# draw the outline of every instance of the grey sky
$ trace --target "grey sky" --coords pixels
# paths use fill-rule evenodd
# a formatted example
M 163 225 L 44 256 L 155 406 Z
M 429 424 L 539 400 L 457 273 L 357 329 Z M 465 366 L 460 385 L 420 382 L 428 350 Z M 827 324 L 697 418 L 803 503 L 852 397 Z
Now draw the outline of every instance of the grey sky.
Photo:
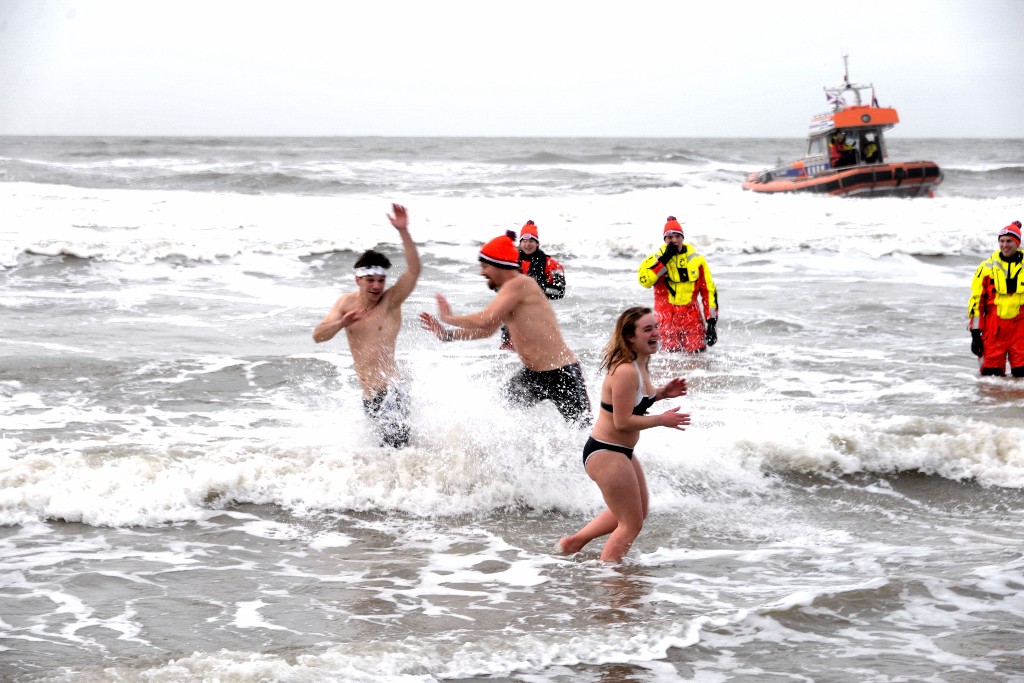
M 897 107 L 902 121 L 897 132 L 904 137 L 1024 137 L 1024 0 L 865 0 L 851 5 L 800 0 L 747 2 L 520 0 L 516 2 L 391 0 L 316 2 L 305 0 L 0 0 L 0 134 L 199 135 L 278 135 L 749 136 L 802 137 L 811 115 L 827 108 L 822 87 L 842 80 L 842 52 L 849 52 L 851 81 L 875 84 L 880 103 Z

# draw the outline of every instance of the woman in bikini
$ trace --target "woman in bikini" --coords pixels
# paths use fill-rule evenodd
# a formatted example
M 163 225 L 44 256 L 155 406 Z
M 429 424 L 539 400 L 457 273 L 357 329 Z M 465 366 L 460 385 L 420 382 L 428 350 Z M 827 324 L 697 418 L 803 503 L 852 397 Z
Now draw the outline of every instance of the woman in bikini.
M 641 430 L 662 426 L 682 431 L 690 422 L 690 416 L 676 407 L 657 415 L 646 415 L 647 410 L 658 400 L 686 395 L 687 389 L 685 378 L 675 378 L 655 390 L 648 373 L 649 359 L 659 348 L 659 330 L 657 316 L 648 307 L 633 307 L 619 315 L 612 337 L 604 351 L 601 367 L 607 371 L 601 390 L 601 405 L 597 419 L 583 452 L 583 462 L 587 473 L 599 486 L 607 508 L 575 534 L 561 539 L 558 543 L 563 554 L 576 553 L 592 540 L 611 533 L 601 553 L 601 561 L 619 562 L 627 553 L 641 529 L 648 512 L 648 493 L 642 467 L 633 452 Z

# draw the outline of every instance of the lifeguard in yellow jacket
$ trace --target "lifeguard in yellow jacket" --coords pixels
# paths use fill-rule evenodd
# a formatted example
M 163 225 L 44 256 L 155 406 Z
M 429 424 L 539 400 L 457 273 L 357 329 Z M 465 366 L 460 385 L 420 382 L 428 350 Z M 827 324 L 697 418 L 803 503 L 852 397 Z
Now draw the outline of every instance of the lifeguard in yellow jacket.
M 669 351 L 701 352 L 718 341 L 716 328 L 718 313 L 717 293 L 707 261 L 692 245 L 684 242 L 683 228 L 674 216 L 669 216 L 663 230 L 664 246 L 644 260 L 637 271 L 641 286 L 654 289 L 654 309 L 659 321 L 662 350 Z
M 1004 376 L 1008 359 L 1013 377 L 1024 377 L 1024 278 L 1022 274 L 1024 255 L 1021 251 L 1021 221 L 1016 221 L 1001 229 L 998 235 L 999 249 L 979 265 L 973 277 L 969 309 L 969 326 L 972 336 L 971 351 L 979 357 L 980 375 Z

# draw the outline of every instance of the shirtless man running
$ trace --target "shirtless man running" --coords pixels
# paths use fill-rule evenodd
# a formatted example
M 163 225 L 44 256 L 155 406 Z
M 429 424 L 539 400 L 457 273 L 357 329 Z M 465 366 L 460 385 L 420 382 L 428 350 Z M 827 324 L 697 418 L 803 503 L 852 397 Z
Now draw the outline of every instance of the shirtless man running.
M 366 250 L 355 263 L 355 280 L 359 291 L 343 294 L 313 332 L 313 338 L 316 343 L 328 341 L 344 328 L 353 358 L 354 369 L 363 391 L 364 411 L 374 424 L 384 444 L 396 448 L 407 446 L 409 439 L 407 396 L 402 386 L 402 379 L 395 360 L 396 342 L 402 319 L 401 306 L 413 290 L 421 272 L 421 264 L 417 248 L 408 231 L 408 215 L 404 206 L 392 204 L 393 215 L 387 216 L 402 240 L 407 269 L 391 287 L 386 287 L 387 270 L 392 265 L 385 255 L 373 250 Z
M 533 278 L 520 271 L 518 250 L 513 240 L 516 234 L 510 232 L 488 242 L 479 253 L 480 272 L 497 296 L 484 310 L 464 315 L 454 315 L 448 302 L 443 296 L 437 295 L 439 319 L 427 313 L 421 313 L 421 326 L 443 341 L 482 339 L 491 336 L 504 324 L 508 328 L 511 340 L 525 367 L 511 378 L 506 387 L 511 401 L 530 406 L 542 400 L 552 400 L 566 421 L 587 424 L 591 421 L 591 410 L 582 373 L 575 354 L 565 344 L 553 310 L 543 291 Z

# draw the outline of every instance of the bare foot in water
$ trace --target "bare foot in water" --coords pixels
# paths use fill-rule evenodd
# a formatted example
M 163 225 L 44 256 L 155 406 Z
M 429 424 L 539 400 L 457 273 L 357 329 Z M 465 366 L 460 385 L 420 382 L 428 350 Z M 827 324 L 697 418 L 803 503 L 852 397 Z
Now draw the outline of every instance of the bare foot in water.
M 584 547 L 585 542 L 582 543 L 574 539 L 574 537 L 564 537 L 557 542 L 556 546 L 559 552 L 563 555 L 569 555 L 577 553 Z

